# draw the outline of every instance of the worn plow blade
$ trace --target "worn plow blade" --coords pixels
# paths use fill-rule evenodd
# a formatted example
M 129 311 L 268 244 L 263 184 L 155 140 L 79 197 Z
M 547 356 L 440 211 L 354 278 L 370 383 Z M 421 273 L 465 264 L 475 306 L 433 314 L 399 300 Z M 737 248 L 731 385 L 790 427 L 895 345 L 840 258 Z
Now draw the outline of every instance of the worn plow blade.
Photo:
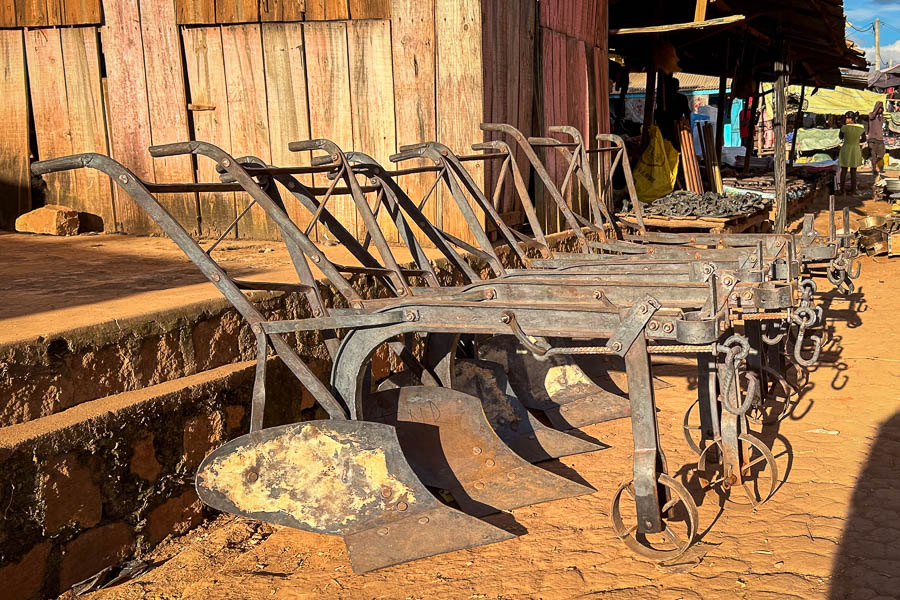
M 534 417 L 514 395 L 501 365 L 490 361 L 471 359 L 458 359 L 456 362 L 454 388 L 482 400 L 485 414 L 500 438 L 518 455 L 531 462 L 535 462 L 599 450 L 603 447 L 595 443 L 547 427 Z
M 383 422 L 395 426 L 400 444 L 410 465 L 424 484 L 448 491 L 466 513 L 478 516 L 558 499 L 593 493 L 593 488 L 570 480 L 533 465 L 507 447 L 488 422 L 479 399 L 452 389 L 437 387 L 416 386 L 386 390 L 369 396 L 364 418 Z
M 196 489 L 201 500 L 212 508 L 254 519 L 314 532 L 344 537 L 352 569 L 359 573 L 434 555 L 510 539 L 514 535 L 446 505 L 434 497 L 417 477 L 404 456 L 394 428 L 384 424 L 361 421 L 327 420 L 300 423 L 264 429 L 236 438 L 213 452 L 200 464 L 196 479 Z
M 597 385 L 570 357 L 554 356 L 546 360 L 538 360 L 511 336 L 495 336 L 479 344 L 479 358 L 499 364 L 508 375 L 510 387 L 522 404 L 531 409 L 543 411 L 552 425 L 558 429 L 571 429 L 631 416 L 629 398 L 608 391 Z

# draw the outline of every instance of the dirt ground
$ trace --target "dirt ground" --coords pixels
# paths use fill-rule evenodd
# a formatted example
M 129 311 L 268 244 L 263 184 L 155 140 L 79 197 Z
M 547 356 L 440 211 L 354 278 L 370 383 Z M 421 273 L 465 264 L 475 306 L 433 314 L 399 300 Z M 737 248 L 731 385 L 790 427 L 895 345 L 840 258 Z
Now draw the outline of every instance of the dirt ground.
M 900 371 L 900 337 L 892 324 L 900 288 L 900 259 L 865 258 L 857 293 L 850 297 L 823 294 L 831 335 L 807 390 L 790 418 L 761 435 L 772 442 L 783 480 L 771 501 L 752 511 L 723 502 L 713 493 L 699 494 L 700 530 L 698 545 L 673 565 L 663 566 L 630 553 L 614 536 L 608 517 L 610 497 L 631 469 L 631 431 L 628 419 L 587 428 L 585 433 L 609 445 L 608 449 L 561 460 L 598 490 L 592 494 L 513 510 L 512 517 L 526 533 L 509 541 L 425 559 L 363 575 L 351 573 L 342 540 L 223 515 L 180 538 L 167 541 L 150 557 L 159 564 L 137 579 L 89 596 L 92 600 L 155 598 L 166 599 L 308 599 L 319 598 L 364 599 L 699 598 L 880 598 L 900 596 L 900 403 L 896 390 Z M 658 370 L 663 380 L 674 386 L 658 391 L 660 434 L 671 472 L 697 490 L 690 468 L 696 459 L 681 437 L 681 417 L 695 397 L 693 370 L 684 363 Z M 850 204 L 855 216 L 887 213 L 887 205 L 860 197 L 837 202 Z

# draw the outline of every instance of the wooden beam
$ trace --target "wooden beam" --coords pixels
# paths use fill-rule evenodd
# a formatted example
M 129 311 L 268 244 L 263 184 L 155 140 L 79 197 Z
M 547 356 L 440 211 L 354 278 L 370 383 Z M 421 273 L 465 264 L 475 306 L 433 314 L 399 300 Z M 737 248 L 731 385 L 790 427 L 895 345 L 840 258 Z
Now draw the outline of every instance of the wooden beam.
M 648 68 L 646 77 L 645 100 L 642 139 L 641 147 L 645 149 L 649 139 L 649 128 L 653 125 L 654 117 L 655 99 L 657 72 L 656 68 Z
M 706 20 L 707 0 L 696 0 L 694 20 L 696 22 L 701 22 Z
M 775 138 L 775 153 L 774 157 L 775 177 L 775 204 L 776 208 L 775 233 L 781 234 L 785 233 L 787 213 L 785 138 L 785 111 L 786 69 L 784 62 L 778 60 L 775 64 L 777 78 L 775 84 L 775 116 L 773 125 Z
M 718 115 L 716 125 L 715 147 L 714 151 L 717 157 L 717 162 L 721 162 L 721 153 L 724 142 L 724 125 L 727 113 L 730 113 L 730 107 L 726 106 L 727 102 L 726 94 L 727 84 L 727 77 L 723 74 L 719 79 L 718 102 Z
M 696 29 L 726 25 L 745 20 L 745 15 L 731 15 L 725 17 L 701 21 L 644 27 L 624 28 L 609 30 L 609 36 L 620 35 L 643 34 L 665 33 L 675 31 Z

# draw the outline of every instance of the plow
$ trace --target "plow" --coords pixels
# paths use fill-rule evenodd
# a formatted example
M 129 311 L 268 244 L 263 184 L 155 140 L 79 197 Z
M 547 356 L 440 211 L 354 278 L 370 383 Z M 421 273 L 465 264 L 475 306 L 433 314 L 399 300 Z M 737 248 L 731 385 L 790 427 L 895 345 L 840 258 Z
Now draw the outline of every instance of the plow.
M 819 361 L 826 315 L 815 300 L 823 278 L 841 292 L 850 293 L 860 268 L 847 212 L 839 235 L 831 206 L 829 232 L 817 233 L 810 214 L 797 234 L 663 234 L 646 231 L 621 138 L 601 134 L 592 149 L 574 127 L 550 127 L 551 137 L 528 137 L 506 124 L 482 125 L 495 138 L 460 156 L 436 141 L 402 148 L 387 165 L 323 139 L 293 142 L 290 150 L 313 153 L 309 167 L 281 167 L 250 156 L 236 157 L 211 144 L 195 141 L 150 147 L 152 157 L 192 155 L 216 165 L 219 181 L 163 185 L 145 181 L 108 156 L 83 154 L 33 163 L 35 175 L 85 168 L 103 172 L 149 215 L 248 323 L 258 345 L 249 432 L 213 451 L 198 468 L 195 487 L 203 502 L 217 510 L 344 539 L 353 571 L 361 573 L 425 557 L 512 539 L 517 535 L 491 522 L 490 515 L 539 503 L 596 493 L 588 483 L 541 467 L 543 461 L 590 452 L 602 461 L 602 447 L 576 430 L 627 417 L 632 425 L 633 463 L 607 467 L 622 472 L 624 481 L 609 500 L 614 534 L 633 552 L 662 562 L 677 559 L 693 544 L 700 527 L 696 502 L 667 460 L 658 426 L 653 356 L 683 356 L 696 363 L 697 397 L 682 419 L 684 440 L 696 456 L 693 465 L 705 492 L 715 492 L 733 503 L 758 507 L 774 494 L 780 481 L 777 462 L 758 431 L 787 417 L 804 389 L 804 371 Z M 156 193 L 244 191 L 278 228 L 297 276 L 296 282 L 251 282 L 233 278 L 215 259 L 215 248 L 232 232 L 249 207 L 205 249 L 159 204 Z M 278 356 L 330 418 L 265 427 L 266 369 L 271 356 Z M 510 228 L 465 165 L 477 161 L 500 163 L 498 189 L 511 184 L 532 235 Z M 572 231 L 577 249 L 565 253 L 550 248 L 532 197 L 539 187 Z M 303 319 L 267 318 L 245 295 L 250 289 L 294 293 L 306 300 Z M 321 381 L 289 342 L 292 333 L 318 331 L 332 366 L 329 381 Z M 472 242 L 448 234 L 424 215 L 437 190 L 463 214 Z M 634 229 L 616 221 L 611 207 L 612 178 L 621 170 L 638 224 Z M 343 246 L 358 264 L 345 266 L 331 260 L 310 237 L 317 226 Z M 349 198 L 366 235 L 361 241 L 328 208 L 338 196 Z M 434 183 L 421 199 L 408 196 L 404 177 L 434 173 Z M 403 368 L 376 378 L 372 358 L 385 347 Z M 361 274 L 378 284 L 380 298 L 363 298 L 351 280 Z M 388 222 L 413 263 L 401 266 L 385 228 Z M 555 182 L 545 163 L 552 152 L 565 164 L 563 179 Z M 533 187 L 523 180 L 516 157 L 524 156 L 536 175 Z M 303 229 L 288 216 L 287 203 L 310 216 Z M 577 192 L 587 198 L 588 215 L 574 211 L 570 200 Z M 321 188 L 300 181 L 310 174 L 329 182 Z M 437 251 L 439 262 L 427 255 L 423 239 Z M 624 371 L 624 386 L 614 382 L 613 370 Z

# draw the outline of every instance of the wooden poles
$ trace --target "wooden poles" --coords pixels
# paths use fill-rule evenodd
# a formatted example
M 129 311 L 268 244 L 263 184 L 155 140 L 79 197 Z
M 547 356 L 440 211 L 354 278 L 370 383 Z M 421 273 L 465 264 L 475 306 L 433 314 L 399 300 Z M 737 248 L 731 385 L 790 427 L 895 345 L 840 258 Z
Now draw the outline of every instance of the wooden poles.
M 646 79 L 646 84 L 642 142 L 641 147 L 645 148 L 649 140 L 649 128 L 654 124 L 654 110 L 656 98 L 657 68 L 652 67 L 648 67 Z
M 786 227 L 787 207 L 786 185 L 785 108 L 786 66 L 783 60 L 775 63 L 776 80 L 775 87 L 775 116 L 773 125 L 775 140 L 775 147 L 774 162 L 776 195 L 775 200 L 776 211 L 775 224 L 775 233 L 781 234 L 785 232 Z

